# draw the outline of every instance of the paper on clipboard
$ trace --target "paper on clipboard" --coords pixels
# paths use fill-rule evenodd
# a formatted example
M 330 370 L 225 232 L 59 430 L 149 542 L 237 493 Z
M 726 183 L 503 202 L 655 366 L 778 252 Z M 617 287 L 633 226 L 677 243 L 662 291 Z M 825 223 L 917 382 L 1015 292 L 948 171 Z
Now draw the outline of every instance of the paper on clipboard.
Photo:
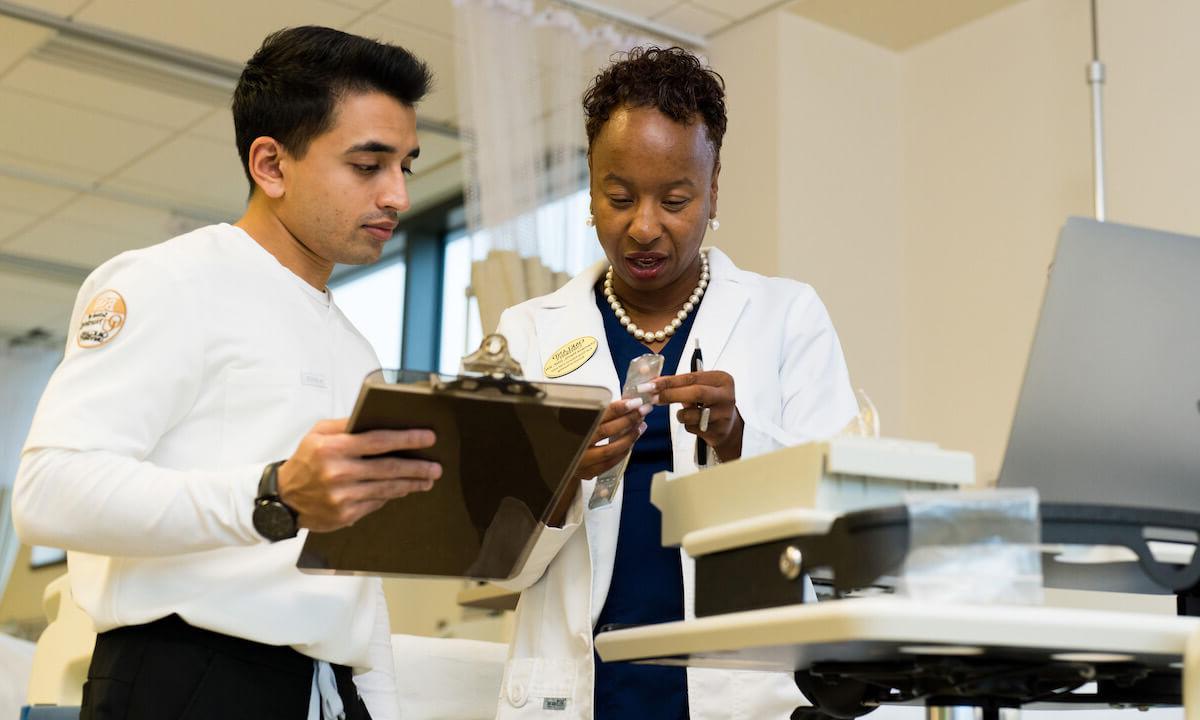
M 504 372 L 477 376 L 451 376 L 405 371 L 376 371 L 364 381 L 350 424 L 351 433 L 377 429 L 432 428 L 438 437 L 435 446 L 406 455 L 440 462 L 444 472 L 431 490 L 395 499 L 351 527 L 327 533 L 309 533 L 297 564 L 302 571 L 319 573 L 435 576 L 503 580 L 517 575 L 543 527 L 561 526 L 580 484 L 569 480 L 611 397 L 605 387 L 526 382 Z

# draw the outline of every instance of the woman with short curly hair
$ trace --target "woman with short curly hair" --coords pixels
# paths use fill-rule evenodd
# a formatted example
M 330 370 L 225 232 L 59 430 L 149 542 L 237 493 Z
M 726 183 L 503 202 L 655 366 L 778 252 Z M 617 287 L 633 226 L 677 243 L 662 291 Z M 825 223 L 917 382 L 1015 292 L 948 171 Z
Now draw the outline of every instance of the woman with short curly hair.
M 650 503 L 651 476 L 660 471 L 684 472 L 836 434 L 857 411 L 839 341 L 822 303 L 807 284 L 740 271 L 721 250 L 701 247 L 707 232 L 716 230 L 720 156 L 726 125 L 724 81 L 685 49 L 650 47 L 631 50 L 597 75 L 584 96 L 591 195 L 591 219 L 607 259 L 553 293 L 505 310 L 499 329 L 529 377 L 609 387 L 618 397 L 630 363 L 647 352 L 663 356 L 662 375 L 639 390 L 652 402 L 620 399 L 610 405 L 578 468 L 579 493 L 564 527 L 545 531 L 515 585 L 523 589 L 498 717 L 597 718 L 601 719 L 786 718 L 803 700 L 789 675 L 602 663 L 593 653 L 593 634 L 606 625 L 668 622 L 692 616 L 693 565 L 685 553 L 661 545 L 661 513 Z M 622 475 L 610 482 L 596 479 L 620 465 L 629 456 Z M 557 350 L 595 347 L 593 355 Z

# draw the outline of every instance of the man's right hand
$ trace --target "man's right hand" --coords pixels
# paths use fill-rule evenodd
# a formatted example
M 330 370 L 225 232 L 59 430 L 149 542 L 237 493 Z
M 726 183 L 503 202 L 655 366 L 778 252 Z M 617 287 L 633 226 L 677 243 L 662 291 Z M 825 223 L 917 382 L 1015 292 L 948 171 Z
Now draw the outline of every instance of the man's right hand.
M 388 457 L 369 457 L 399 451 L 432 447 L 436 435 L 430 430 L 378 430 L 352 434 L 346 433 L 347 419 L 319 421 L 302 440 L 294 454 L 279 467 L 277 476 L 281 500 L 296 512 L 300 527 L 321 532 L 327 532 L 351 525 L 391 500 L 411 493 L 430 490 L 443 471 L 439 463 L 429 461 Z
M 583 454 L 575 473 L 575 479 L 583 480 L 598 476 L 618 463 L 629 451 L 646 428 L 644 421 L 645 417 L 654 407 L 649 404 L 643 404 L 639 398 L 614 400 L 607 408 L 587 450 Z M 607 438 L 607 444 L 596 445 Z

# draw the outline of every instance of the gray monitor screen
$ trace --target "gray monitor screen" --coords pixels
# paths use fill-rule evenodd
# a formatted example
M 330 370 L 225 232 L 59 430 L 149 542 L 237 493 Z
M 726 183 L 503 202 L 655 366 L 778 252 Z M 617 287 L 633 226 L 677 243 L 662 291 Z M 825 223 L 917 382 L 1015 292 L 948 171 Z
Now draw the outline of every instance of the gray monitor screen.
M 1043 501 L 1106 504 L 1200 512 L 1200 239 L 1072 217 L 1061 233 L 999 481 L 1003 487 L 1036 487 Z M 1047 584 L 1095 586 L 1092 582 L 1053 581 L 1048 571 Z

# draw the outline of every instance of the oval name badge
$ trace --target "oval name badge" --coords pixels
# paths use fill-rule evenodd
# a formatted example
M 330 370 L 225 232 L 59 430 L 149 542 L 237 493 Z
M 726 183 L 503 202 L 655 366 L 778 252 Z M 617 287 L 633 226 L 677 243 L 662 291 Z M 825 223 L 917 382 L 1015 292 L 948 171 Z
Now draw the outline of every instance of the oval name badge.
M 598 346 L 596 337 L 584 336 L 569 341 L 557 349 L 546 362 L 543 369 L 545 377 L 552 379 L 567 375 L 585 364 L 594 354 Z

